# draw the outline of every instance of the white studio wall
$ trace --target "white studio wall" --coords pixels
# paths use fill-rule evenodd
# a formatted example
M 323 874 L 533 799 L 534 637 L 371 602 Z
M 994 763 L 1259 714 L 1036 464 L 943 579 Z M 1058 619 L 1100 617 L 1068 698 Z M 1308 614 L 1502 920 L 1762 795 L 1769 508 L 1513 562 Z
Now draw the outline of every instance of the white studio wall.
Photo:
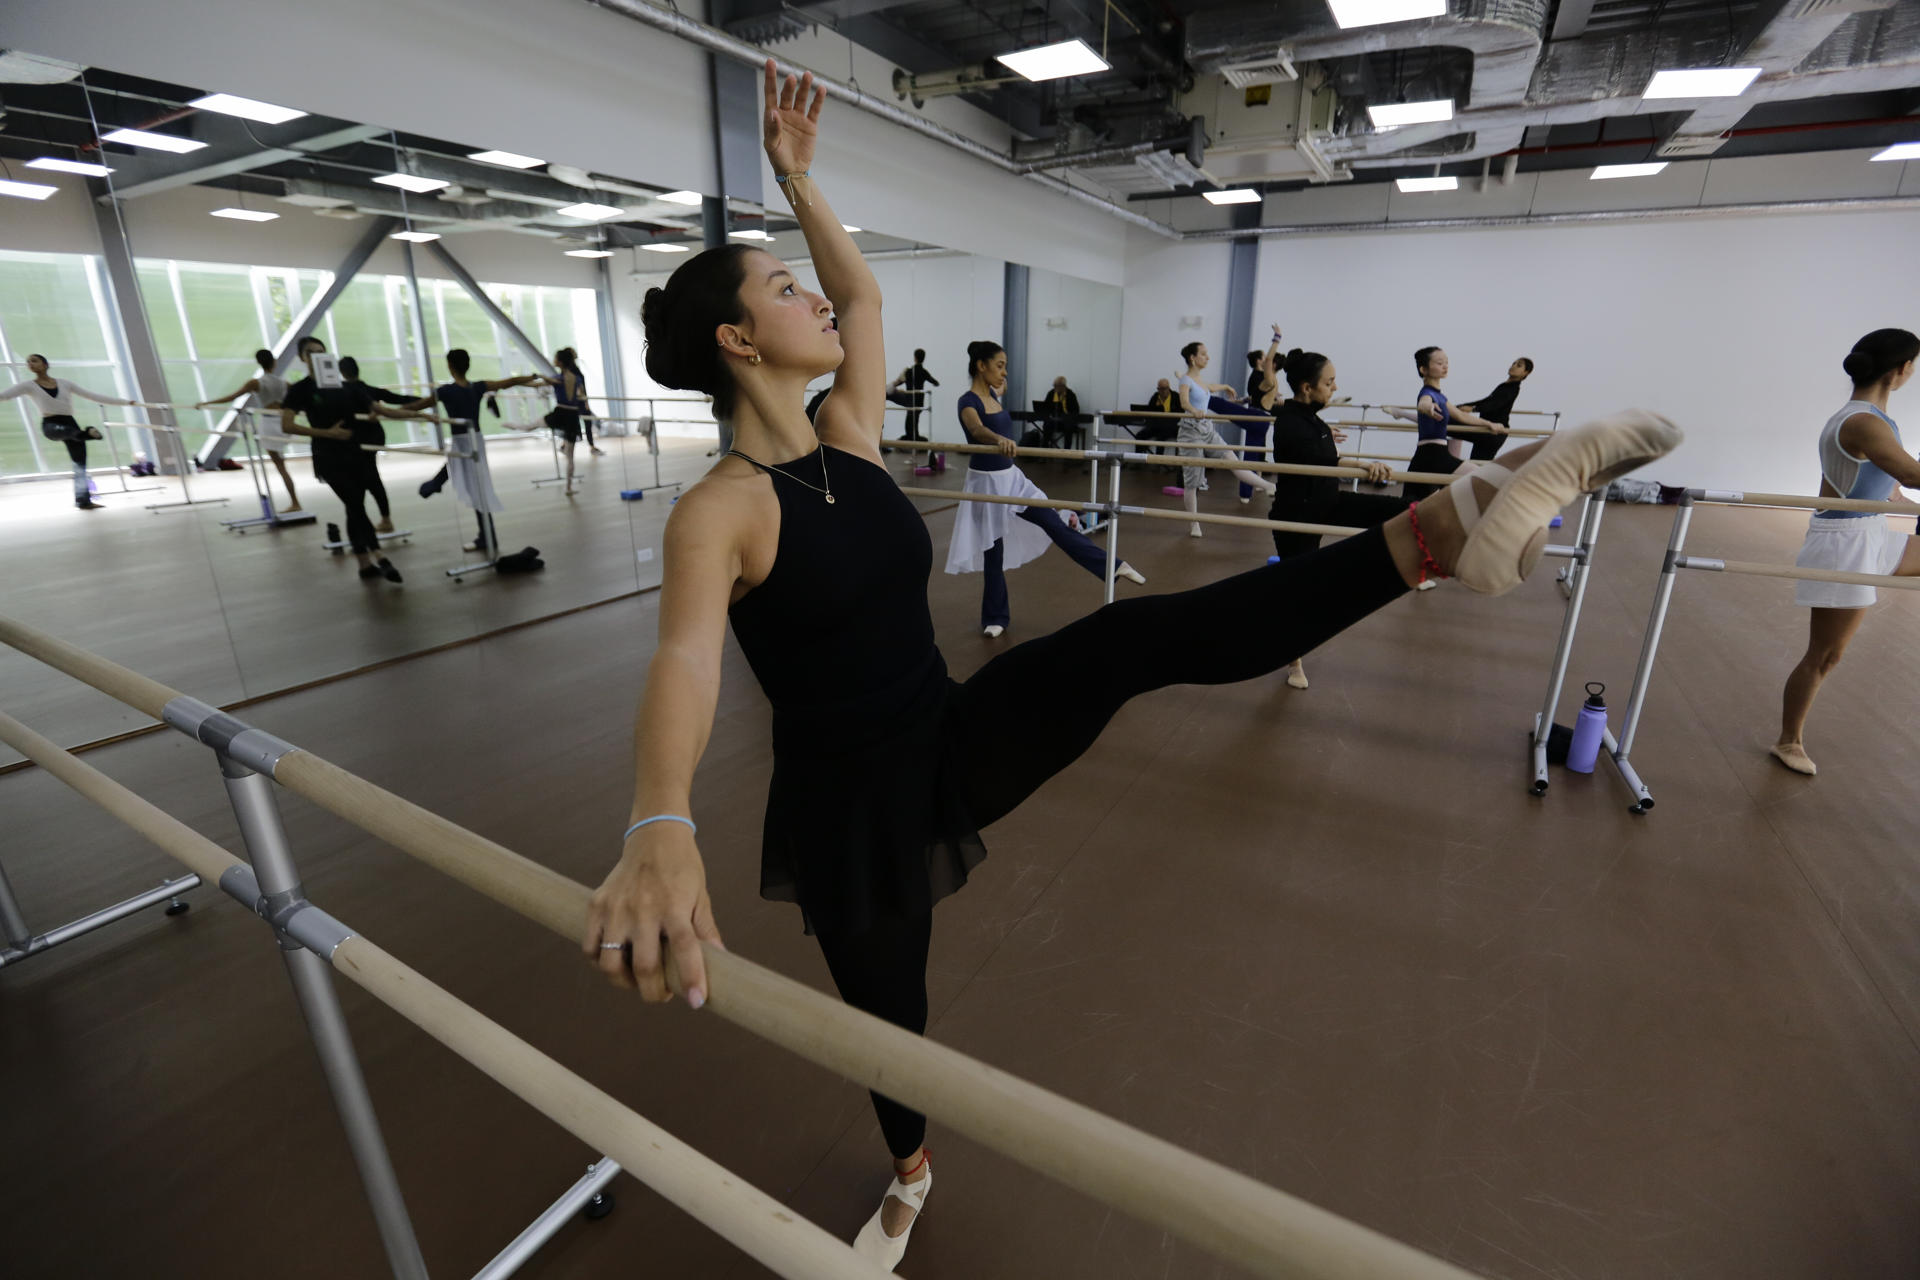
M 1026 355 L 1026 383 L 1030 399 L 1043 398 L 1056 376 L 1065 376 L 1085 411 L 1126 407 L 1119 385 L 1122 289 L 1034 267 L 1029 274 L 1028 349 Z
M 1145 403 L 1159 379 L 1175 379 L 1183 369 L 1178 351 L 1191 341 L 1205 342 L 1214 358 L 1214 381 L 1230 381 L 1239 366 L 1228 367 L 1228 374 L 1219 374 L 1224 356 L 1239 358 L 1234 341 L 1228 342 L 1224 331 L 1231 251 L 1227 242 L 1177 243 L 1139 230 L 1132 234 L 1119 347 L 1117 404 Z M 1256 305 L 1255 324 L 1265 326 L 1268 314 Z
M 1688 432 L 1688 443 L 1648 475 L 1671 484 L 1810 493 L 1819 482 L 1812 444 L 1819 425 L 1844 401 L 1848 388 L 1839 363 L 1856 338 L 1878 326 L 1920 327 L 1912 289 L 1887 286 L 1920 280 L 1920 212 L 1890 211 L 1660 220 L 1533 227 L 1286 237 L 1262 242 L 1254 314 L 1256 323 L 1281 322 L 1289 345 L 1324 351 L 1337 365 L 1342 392 L 1364 402 L 1408 403 L 1418 386 L 1411 353 L 1429 343 L 1446 347 L 1454 370 L 1445 387 L 1462 401 L 1492 390 L 1513 358 L 1526 354 L 1538 363 L 1519 407 L 1564 410 L 1572 421 L 1631 404 L 1667 414 Z M 1124 368 L 1146 370 L 1171 363 L 1179 314 L 1204 310 L 1210 327 L 1195 334 L 1213 346 L 1225 301 L 1226 246 L 1147 243 L 1130 268 L 1123 353 Z

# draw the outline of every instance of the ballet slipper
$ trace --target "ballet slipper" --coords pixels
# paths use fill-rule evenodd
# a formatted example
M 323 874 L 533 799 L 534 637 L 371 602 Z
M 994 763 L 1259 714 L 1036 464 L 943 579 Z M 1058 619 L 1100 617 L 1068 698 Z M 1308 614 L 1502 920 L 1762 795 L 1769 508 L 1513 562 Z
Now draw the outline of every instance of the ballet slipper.
M 1005 627 L 999 624 L 989 624 L 983 628 L 982 634 L 987 638 L 992 639 L 997 639 L 1004 633 Z
M 1129 564 L 1122 562 L 1116 569 L 1117 576 L 1126 578 L 1138 585 L 1146 585 L 1147 579 Z
M 896 1176 L 883 1199 L 882 1205 L 861 1229 L 853 1244 L 854 1251 L 862 1257 L 877 1263 L 889 1271 L 893 1270 L 904 1256 L 913 1226 L 924 1206 L 931 1184 L 931 1164 L 928 1158 L 925 1163 L 925 1176 L 913 1183 L 904 1183 Z M 914 1210 L 914 1217 L 898 1236 L 890 1236 L 884 1231 L 883 1216 L 887 1198 L 897 1199 Z
M 1304 690 L 1310 687 L 1308 679 L 1302 667 L 1296 663 L 1290 669 L 1286 678 L 1286 683 L 1292 688 L 1299 690 Z
M 1796 743 L 1787 745 L 1776 744 L 1770 748 L 1770 755 L 1786 768 L 1802 775 L 1813 776 L 1817 774 L 1817 766 L 1806 754 L 1803 745 Z
M 1203 533 L 1202 526 L 1198 523 L 1194 523 L 1190 525 L 1189 534 L 1190 538 L 1199 538 L 1203 537 Z
M 1448 487 L 1464 539 L 1450 573 L 1478 594 L 1497 595 L 1511 590 L 1527 577 L 1544 553 L 1551 519 L 1574 499 L 1671 452 L 1684 438 L 1679 428 L 1663 417 L 1641 410 L 1628 410 L 1555 434 L 1514 470 L 1495 459 L 1454 480 Z M 1493 490 L 1483 510 L 1478 485 Z

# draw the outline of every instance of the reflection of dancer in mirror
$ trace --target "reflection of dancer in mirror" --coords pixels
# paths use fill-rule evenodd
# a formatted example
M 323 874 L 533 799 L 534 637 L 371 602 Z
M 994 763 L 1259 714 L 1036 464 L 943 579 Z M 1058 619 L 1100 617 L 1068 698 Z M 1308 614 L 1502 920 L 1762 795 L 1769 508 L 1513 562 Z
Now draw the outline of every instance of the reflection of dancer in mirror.
M 1215 392 L 1232 392 L 1231 386 L 1201 382 L 1198 375 L 1210 365 L 1210 354 L 1204 343 L 1192 342 L 1180 350 L 1186 367 L 1179 384 L 1184 408 L 1190 416 L 1181 419 L 1176 437 L 1182 456 L 1214 456 L 1231 459 L 1237 457 L 1214 423 L 1217 415 L 1261 416 L 1260 411 L 1221 397 Z M 1182 467 L 1183 500 L 1188 513 L 1197 513 L 1197 493 L 1206 487 L 1206 467 Z M 1236 468 L 1231 473 L 1249 495 L 1255 491 L 1271 496 L 1275 486 L 1256 472 Z M 1195 538 L 1203 536 L 1200 522 L 1190 524 L 1189 535 Z
M 1057 545 L 1082 568 L 1104 580 L 1107 554 L 1081 533 L 1079 513 L 1043 507 L 975 502 L 963 503 L 955 517 L 946 573 L 984 573 L 981 624 L 984 636 L 998 639 L 1010 623 L 1010 606 L 1004 573 L 1042 555 L 1050 545 Z M 959 397 L 957 408 L 961 427 L 971 443 L 994 446 L 997 453 L 971 453 L 964 492 L 1044 500 L 1046 496 L 1013 461 L 1018 451 L 1013 420 L 998 397 L 1007 380 L 1006 352 L 999 344 L 983 340 L 968 344 L 969 390 Z M 1144 586 L 1146 578 L 1123 561 L 1117 574 Z
M 887 388 L 887 398 L 890 402 L 907 408 L 902 438 L 912 442 L 923 439 L 918 433 L 918 423 L 926 402 L 925 387 L 941 385 L 924 365 L 926 354 L 925 349 L 914 349 L 913 362 Z
M 361 445 L 373 442 L 374 423 L 361 420 L 362 415 L 375 416 L 381 411 L 363 383 L 321 388 L 311 372 L 286 390 L 280 409 L 282 435 L 305 435 L 313 441 L 311 458 L 316 478 L 329 487 L 344 505 L 347 542 L 358 562 L 361 580 L 384 578 L 398 585 L 402 575 L 380 551 L 378 535 L 365 511 L 367 466 L 364 460 L 371 456 Z M 299 359 L 311 370 L 313 353 L 326 351 L 324 341 L 308 336 L 299 342 Z M 296 414 L 305 414 L 307 425 L 295 423 Z
M 410 411 L 426 410 L 437 402 L 447 418 L 453 420 L 452 431 L 455 438 L 474 433 L 472 442 L 458 441 L 456 447 L 469 445 L 477 452 L 484 449 L 484 434 L 480 431 L 482 406 L 488 393 L 508 388 L 547 383 L 545 376 L 534 374 L 494 380 L 469 380 L 470 356 L 464 348 L 455 348 L 446 352 L 445 361 L 453 380 L 436 388 L 434 395 L 410 402 L 404 407 Z M 504 509 L 476 457 L 455 456 L 418 490 L 423 499 L 435 495 L 452 478 L 457 496 L 477 513 L 477 533 L 474 542 L 463 545 L 463 551 L 493 551 L 489 513 Z
M 82 428 L 73 417 L 74 398 L 83 398 L 102 405 L 131 406 L 135 401 L 96 393 L 69 380 L 52 378 L 49 363 L 42 354 L 29 354 L 27 363 L 31 378 L 0 393 L 0 401 L 26 396 L 40 415 L 42 436 L 64 444 L 73 468 L 73 490 L 76 507 L 82 510 L 99 510 L 103 506 L 92 500 L 91 482 L 87 470 L 87 441 L 102 439 L 100 431 L 93 427 Z
M 260 369 L 259 373 L 235 390 L 196 404 L 195 409 L 206 409 L 213 405 L 228 403 L 245 394 L 252 394 L 253 400 L 246 408 L 254 413 L 261 444 L 278 472 L 289 494 L 289 505 L 282 510 L 289 513 L 302 511 L 282 450 L 287 441 L 273 431 L 280 418 L 269 411 L 278 410 L 283 402 L 289 385 L 285 378 L 274 372 L 275 354 L 267 349 L 258 349 L 254 357 Z
M 1822 496 L 1885 501 L 1898 499 L 1897 487 L 1920 490 L 1920 463 L 1907 453 L 1888 407 L 1890 395 L 1912 379 L 1920 352 L 1920 337 L 1901 329 L 1881 329 L 1862 337 L 1842 363 L 1853 385 L 1850 400 L 1826 422 L 1818 441 Z M 1805 580 L 1796 583 L 1795 603 L 1811 610 L 1808 648 L 1785 682 L 1781 735 L 1770 754 L 1787 768 L 1810 776 L 1817 771 L 1803 744 L 1804 725 L 1823 679 L 1836 667 L 1878 593 L 1871 585 Z M 1885 513 L 1842 510 L 1814 511 L 1796 563 L 1798 567 L 1880 575 L 1920 576 L 1920 539 L 1892 530 Z
M 1442 572 L 1487 595 L 1515 588 L 1539 560 L 1550 518 L 1581 493 L 1673 449 L 1680 432 L 1649 414 L 1625 413 L 1517 451 L 1386 524 L 1315 553 L 1176 594 L 1128 598 L 1000 654 L 962 684 L 950 679 L 935 642 L 927 592 L 933 547 L 923 518 L 880 457 L 886 378 L 879 284 L 810 172 L 823 97 L 807 78 L 778 85 L 767 62 L 766 149 L 825 295 L 807 290 L 785 264 L 762 249 L 728 244 L 692 257 L 643 300 L 647 371 L 659 384 L 713 395 L 716 415 L 733 423 L 736 448 L 681 497 L 668 519 L 658 633 L 636 726 L 635 797 L 618 861 L 592 898 L 581 949 L 610 982 L 657 1002 L 670 997 L 665 960 L 695 1009 L 709 991 L 702 944 L 721 944 L 690 808 L 692 780 L 715 723 L 728 623 L 773 708 L 773 771 L 762 838 L 761 895 L 798 904 L 846 1003 L 920 1035 L 928 1017 L 926 982 L 934 903 L 960 888 L 986 852 L 979 835 L 1086 751 L 1128 699 L 1176 684 L 1227 684 L 1267 674 L 1400 597 L 1421 577 Z M 872 1100 L 893 1162 L 891 1182 L 853 1247 L 889 1270 L 900 1261 L 931 1182 L 923 1116 L 880 1094 Z M 811 426 L 802 411 L 807 383 L 837 369 L 834 388 Z
M 1500 428 L 1511 428 L 1510 417 L 1522 383 L 1531 375 L 1535 366 L 1531 358 L 1522 356 L 1516 359 L 1509 367 L 1507 380 L 1478 401 L 1461 403 L 1458 407 Z M 1497 455 L 1507 438 L 1504 433 L 1475 434 L 1467 460 L 1484 461 Z M 1422 420 L 1420 411 L 1385 406 L 1385 412 L 1406 422 L 1418 424 Z M 1458 442 L 1452 447 L 1458 457 Z
M 344 355 L 339 362 L 340 374 L 348 386 L 361 390 L 374 402 L 400 407 L 415 403 L 415 397 L 365 383 L 361 378 L 357 359 Z M 365 450 L 365 482 L 369 494 L 374 500 L 381 517 L 375 528 L 378 533 L 394 533 L 389 497 L 378 469 L 379 453 Z M 365 429 L 368 443 L 383 445 L 387 443 L 384 427 L 377 422 L 359 424 Z
M 543 379 L 554 387 L 555 407 L 544 420 L 561 438 L 565 469 L 564 496 L 575 497 L 575 448 L 584 432 L 591 454 L 604 457 L 605 451 L 594 445 L 592 419 L 588 404 L 585 379 L 578 366 L 577 354 L 573 348 L 565 347 L 556 352 L 553 363 L 561 371 L 558 378 Z
M 1407 465 L 1407 471 L 1450 475 L 1459 469 L 1466 455 L 1465 438 L 1456 440 L 1449 436 L 1448 425 L 1472 426 L 1504 434 L 1507 429 L 1450 403 L 1439 384 L 1449 373 L 1449 358 L 1443 349 L 1431 346 L 1420 348 L 1415 354 L 1416 368 L 1422 379 L 1422 387 L 1416 400 L 1417 446 Z M 1437 486 L 1405 485 L 1402 493 L 1412 502 L 1437 492 Z

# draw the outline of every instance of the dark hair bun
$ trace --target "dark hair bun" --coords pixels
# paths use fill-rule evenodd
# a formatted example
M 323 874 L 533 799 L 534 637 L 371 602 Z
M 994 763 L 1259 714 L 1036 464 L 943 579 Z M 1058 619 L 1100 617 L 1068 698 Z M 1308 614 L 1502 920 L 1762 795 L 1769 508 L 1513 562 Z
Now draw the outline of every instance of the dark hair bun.
M 1293 361 L 1297 358 L 1305 354 L 1302 348 L 1297 347 L 1289 350 L 1286 355 L 1285 362 L 1289 363 Z
M 1843 368 L 1856 387 L 1871 386 L 1920 356 L 1920 337 L 1909 331 L 1893 328 L 1874 330 L 1857 341 L 1843 363 Z
M 697 254 L 675 270 L 664 287 L 650 287 L 642 299 L 641 318 L 646 341 L 645 366 L 650 377 L 663 386 L 700 392 L 714 397 L 713 412 L 722 419 L 732 416 L 735 386 L 713 334 L 721 324 L 739 324 L 746 316 L 739 294 L 745 275 L 745 260 L 751 250 L 745 245 L 726 245 Z
M 1843 360 L 1843 369 L 1857 385 L 1872 382 L 1876 362 L 1870 354 L 1856 350 L 1849 353 Z

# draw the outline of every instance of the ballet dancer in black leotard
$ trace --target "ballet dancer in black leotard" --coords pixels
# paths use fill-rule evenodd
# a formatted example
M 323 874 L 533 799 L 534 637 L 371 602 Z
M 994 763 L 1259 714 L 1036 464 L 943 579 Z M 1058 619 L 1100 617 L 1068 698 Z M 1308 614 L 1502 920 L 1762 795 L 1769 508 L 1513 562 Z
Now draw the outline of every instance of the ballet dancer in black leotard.
M 778 86 L 767 62 L 766 151 L 801 229 L 825 296 L 810 291 L 773 255 L 736 244 L 693 257 L 643 301 L 648 371 L 662 385 L 712 394 L 716 415 L 732 424 L 734 448 L 676 504 L 666 530 L 659 635 L 637 723 L 635 802 L 618 861 L 594 896 L 582 948 L 612 982 L 666 1000 L 665 954 L 693 1006 L 705 1003 L 703 944 L 720 942 L 689 805 L 693 775 L 713 725 L 728 622 L 773 707 L 773 770 L 762 843 L 762 896 L 798 904 L 847 1003 L 919 1033 L 927 1016 L 925 977 L 933 903 L 959 888 L 986 853 L 979 834 L 1082 754 L 1127 699 L 1167 685 L 1228 683 L 1268 674 L 1439 572 L 1487 594 L 1516 586 L 1542 553 L 1548 520 L 1581 492 L 1672 449 L 1680 433 L 1652 415 L 1633 413 L 1571 430 L 1479 470 L 1382 526 L 1324 549 L 1186 592 L 1124 600 L 1001 654 L 964 683 L 947 678 L 926 599 L 933 548 L 922 517 L 889 476 L 879 453 L 887 377 L 877 282 L 809 172 L 823 98 L 807 79 Z M 874 1100 L 896 1175 L 854 1247 L 891 1267 L 931 1184 L 922 1116 L 879 1095 Z M 810 425 L 802 409 L 807 383 L 837 369 L 833 390 Z M 1222 645 L 1195 640 L 1230 633 L 1261 643 Z

